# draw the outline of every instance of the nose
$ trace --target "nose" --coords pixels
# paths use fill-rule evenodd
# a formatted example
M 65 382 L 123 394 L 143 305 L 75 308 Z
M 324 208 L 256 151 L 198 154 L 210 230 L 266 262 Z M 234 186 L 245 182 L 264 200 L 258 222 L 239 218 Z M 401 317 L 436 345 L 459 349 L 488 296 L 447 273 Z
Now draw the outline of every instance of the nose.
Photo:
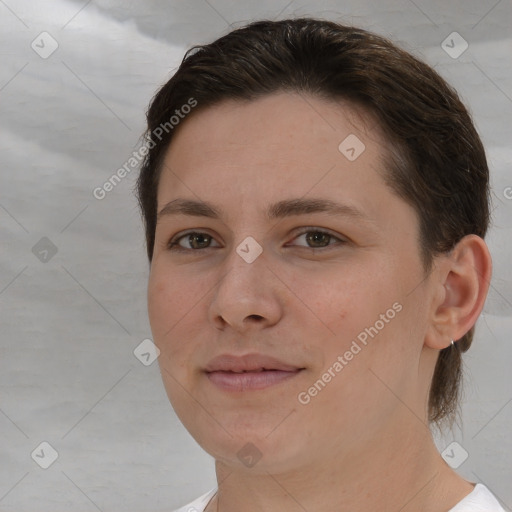
M 209 309 L 209 320 L 213 322 L 217 328 L 223 330 L 229 326 L 241 334 L 250 329 L 262 329 L 276 324 L 282 316 L 286 293 L 286 287 L 269 267 L 264 252 L 260 254 L 253 260 L 244 257 L 243 251 L 246 247 L 242 243 L 240 249 L 242 256 L 234 250 L 226 261 L 222 276 L 215 286 Z

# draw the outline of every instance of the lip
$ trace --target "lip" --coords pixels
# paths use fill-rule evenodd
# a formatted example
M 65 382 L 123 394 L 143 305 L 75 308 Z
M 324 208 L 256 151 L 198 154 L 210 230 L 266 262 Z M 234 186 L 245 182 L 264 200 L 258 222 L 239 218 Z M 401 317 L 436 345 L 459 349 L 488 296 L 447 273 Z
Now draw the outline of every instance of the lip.
M 238 356 L 227 354 L 221 355 L 211 360 L 207 365 L 204 370 L 208 378 L 211 382 L 222 390 L 239 392 L 253 390 L 261 390 L 278 384 L 292 378 L 301 372 L 304 368 L 288 364 L 276 358 L 260 354 L 253 353 L 242 356 Z
M 241 356 L 228 354 L 223 354 L 214 358 L 206 365 L 205 370 L 207 373 L 212 372 L 235 372 L 239 373 L 246 372 L 255 372 L 263 370 L 275 370 L 289 372 L 293 372 L 300 369 L 300 367 L 288 364 L 276 358 L 256 353 L 252 353 Z

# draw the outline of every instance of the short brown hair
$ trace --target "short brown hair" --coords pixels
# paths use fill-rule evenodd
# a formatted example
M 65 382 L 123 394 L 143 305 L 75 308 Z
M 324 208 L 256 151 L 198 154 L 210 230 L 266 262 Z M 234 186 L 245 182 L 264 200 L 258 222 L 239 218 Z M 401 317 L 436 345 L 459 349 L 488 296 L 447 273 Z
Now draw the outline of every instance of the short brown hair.
M 187 51 L 178 70 L 153 98 L 147 113 L 146 141 L 151 143 L 140 172 L 136 187 L 145 227 L 148 260 L 152 260 L 157 211 L 157 191 L 162 162 L 174 132 L 168 124 L 172 115 L 193 98 L 197 103 L 196 111 L 229 99 L 250 100 L 276 92 L 288 91 L 309 94 L 329 100 L 345 99 L 373 114 L 383 129 L 390 143 L 385 155 L 385 180 L 397 195 L 413 207 L 418 214 L 420 229 L 419 245 L 426 275 L 430 272 L 434 256 L 451 250 L 462 237 L 472 233 L 484 238 L 489 224 L 489 173 L 484 148 L 470 116 L 455 90 L 429 66 L 383 37 L 362 29 L 314 18 L 298 18 L 279 21 L 258 21 L 233 31 L 209 44 L 196 46 Z M 456 344 L 440 351 L 429 394 L 428 419 L 439 426 L 447 419 L 452 424 L 459 405 L 462 376 L 462 352 L 469 350 L 474 332 L 473 326 Z M 158 136 L 154 141 L 154 131 L 167 123 L 168 128 Z

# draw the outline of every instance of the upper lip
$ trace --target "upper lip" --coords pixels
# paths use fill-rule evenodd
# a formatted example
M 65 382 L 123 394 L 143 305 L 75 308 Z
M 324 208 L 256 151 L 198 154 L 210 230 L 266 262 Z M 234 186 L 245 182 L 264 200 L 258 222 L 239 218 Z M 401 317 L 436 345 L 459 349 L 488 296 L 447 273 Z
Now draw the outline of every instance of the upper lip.
M 240 356 L 225 354 L 219 355 L 211 360 L 204 369 L 206 373 L 218 371 L 233 372 L 244 372 L 268 370 L 297 371 L 303 368 L 284 363 L 276 358 L 261 354 L 253 353 Z

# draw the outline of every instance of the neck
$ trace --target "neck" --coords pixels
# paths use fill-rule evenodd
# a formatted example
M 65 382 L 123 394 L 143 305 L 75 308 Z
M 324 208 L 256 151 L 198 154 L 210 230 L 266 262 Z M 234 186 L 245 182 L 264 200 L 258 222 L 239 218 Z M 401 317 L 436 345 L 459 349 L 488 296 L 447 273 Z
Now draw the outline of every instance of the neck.
M 229 512 L 242 511 L 247 512 L 265 511 L 316 512 L 362 512 L 380 510 L 391 510 L 403 512 L 437 512 L 450 509 L 473 489 L 473 485 L 463 479 L 448 467 L 439 454 L 428 428 L 411 415 L 413 420 L 408 426 L 392 436 L 385 432 L 371 443 L 365 442 L 364 450 L 338 451 L 329 459 L 316 460 L 310 467 L 300 467 L 286 472 L 272 473 L 271 468 L 261 469 L 258 473 L 216 461 L 218 492 L 206 511 Z

